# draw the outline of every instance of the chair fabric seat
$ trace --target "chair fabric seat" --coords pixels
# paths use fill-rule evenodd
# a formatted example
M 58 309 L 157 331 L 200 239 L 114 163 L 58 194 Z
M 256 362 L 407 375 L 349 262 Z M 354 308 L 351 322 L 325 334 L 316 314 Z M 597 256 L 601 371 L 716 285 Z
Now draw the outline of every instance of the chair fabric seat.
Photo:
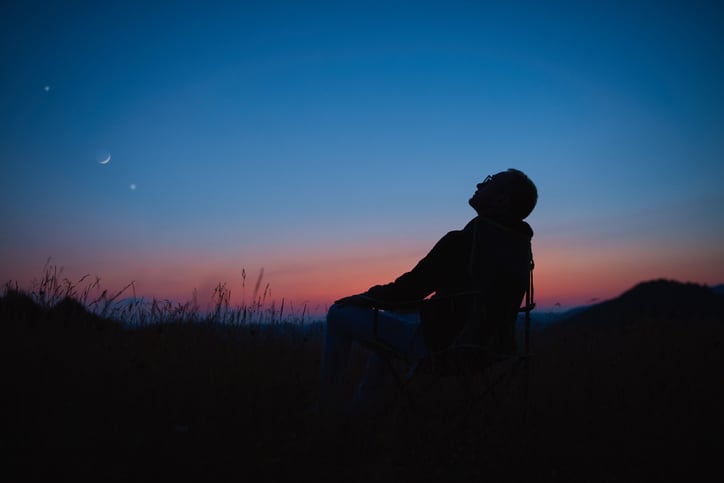
M 470 295 L 476 295 L 476 291 L 468 291 L 448 296 L 441 300 L 426 299 L 420 308 L 423 330 L 427 319 L 439 319 L 447 322 L 436 326 L 450 331 L 437 345 L 429 344 L 430 355 L 421 360 L 413 361 L 408 360 L 379 338 L 368 346 L 377 351 L 394 376 L 399 389 L 404 393 L 407 386 L 420 374 L 455 379 L 463 386 L 468 399 L 476 400 L 472 386 L 482 379 L 482 395 L 489 394 L 502 380 L 511 379 L 522 367 L 525 371 L 526 397 L 527 401 L 527 369 L 529 362 L 530 312 L 535 308 L 533 285 L 533 271 L 534 265 L 531 254 L 529 264 L 527 287 L 522 295 L 522 304 L 510 315 L 507 305 L 504 310 L 469 311 L 470 304 L 454 302 L 459 295 L 465 301 L 470 301 Z M 519 340 L 515 333 L 515 325 L 520 314 L 524 315 L 524 324 L 523 340 Z M 366 302 L 376 310 L 395 309 L 371 300 Z M 403 362 L 407 370 L 400 374 L 393 361 Z M 490 379 L 490 371 L 497 373 L 496 378 Z M 377 320 L 375 316 L 374 332 L 377 336 Z M 407 394 L 408 402 L 413 403 L 411 396 Z M 429 340 L 426 333 L 426 345 Z
M 469 376 L 482 374 L 492 365 L 512 358 L 516 355 L 514 351 L 497 352 L 493 352 L 488 349 L 481 346 L 466 346 L 452 348 L 433 354 L 421 361 L 417 371 L 438 376 Z

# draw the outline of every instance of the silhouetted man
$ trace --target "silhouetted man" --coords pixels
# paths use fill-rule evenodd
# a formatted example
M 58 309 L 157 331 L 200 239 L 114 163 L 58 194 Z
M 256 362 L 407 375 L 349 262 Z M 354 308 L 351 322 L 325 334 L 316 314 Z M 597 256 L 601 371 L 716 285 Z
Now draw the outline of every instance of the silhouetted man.
M 485 178 L 468 202 L 478 214 L 463 229 L 448 232 L 415 267 L 388 284 L 372 286 L 367 292 L 338 300 L 328 311 L 321 374 L 320 403 L 324 410 L 338 412 L 378 406 L 381 401 L 381 386 L 387 371 L 378 353 L 372 351 L 363 380 L 357 386 L 351 408 L 347 408 L 342 392 L 352 342 L 374 348 L 380 340 L 407 360 L 414 361 L 446 347 L 465 332 L 470 342 L 494 344 L 497 351 L 514 350 L 514 323 L 529 280 L 532 230 L 524 220 L 538 203 L 536 185 L 522 171 L 511 169 Z M 472 320 L 486 323 L 471 326 L 464 323 Z

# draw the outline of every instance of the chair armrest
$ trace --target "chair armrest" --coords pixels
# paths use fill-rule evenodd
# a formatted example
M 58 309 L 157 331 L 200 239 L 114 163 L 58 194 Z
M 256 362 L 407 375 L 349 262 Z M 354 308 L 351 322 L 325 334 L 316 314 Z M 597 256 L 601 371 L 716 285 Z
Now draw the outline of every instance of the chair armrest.
M 411 310 L 419 308 L 421 300 L 387 301 L 372 297 L 363 293 L 350 296 L 335 301 L 335 304 L 355 306 L 373 308 L 381 310 Z
M 520 307 L 518 311 L 520 313 L 532 311 L 536 306 L 536 304 L 534 303 L 530 303 Z

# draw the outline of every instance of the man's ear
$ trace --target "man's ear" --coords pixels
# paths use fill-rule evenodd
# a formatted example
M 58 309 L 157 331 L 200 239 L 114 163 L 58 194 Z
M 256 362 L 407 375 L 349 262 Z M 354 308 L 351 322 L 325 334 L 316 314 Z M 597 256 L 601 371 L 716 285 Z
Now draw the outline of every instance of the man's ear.
M 511 206 L 512 198 L 510 193 L 500 193 L 493 198 L 492 202 L 499 212 L 504 210 L 507 211 Z

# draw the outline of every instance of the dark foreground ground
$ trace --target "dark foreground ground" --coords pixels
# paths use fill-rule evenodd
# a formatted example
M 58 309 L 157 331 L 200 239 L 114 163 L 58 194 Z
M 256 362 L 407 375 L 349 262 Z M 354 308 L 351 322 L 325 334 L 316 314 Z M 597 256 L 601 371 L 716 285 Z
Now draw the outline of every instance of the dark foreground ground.
M 438 391 L 430 378 L 422 377 L 412 389 L 419 402 L 411 408 L 391 390 L 389 409 L 381 416 L 336 424 L 309 411 L 314 404 L 323 339 L 321 325 L 277 324 L 272 326 L 169 323 L 132 329 L 86 314 L 79 305 L 67 300 L 53 309 L 42 308 L 22 294 L 11 292 L 0 298 L 0 344 L 1 362 L 0 445 L 5 463 L 2 471 L 16 480 L 31 477 L 87 476 L 99 481 L 155 480 L 160 481 L 477 481 L 584 481 L 695 480 L 710 468 L 718 473 L 724 437 L 724 326 L 721 298 L 700 286 L 655 282 L 638 286 L 618 299 L 593 307 L 571 319 L 533 332 L 527 400 L 522 370 L 465 420 L 453 382 L 446 380 Z M 364 353 L 355 353 L 355 370 L 360 371 Z

